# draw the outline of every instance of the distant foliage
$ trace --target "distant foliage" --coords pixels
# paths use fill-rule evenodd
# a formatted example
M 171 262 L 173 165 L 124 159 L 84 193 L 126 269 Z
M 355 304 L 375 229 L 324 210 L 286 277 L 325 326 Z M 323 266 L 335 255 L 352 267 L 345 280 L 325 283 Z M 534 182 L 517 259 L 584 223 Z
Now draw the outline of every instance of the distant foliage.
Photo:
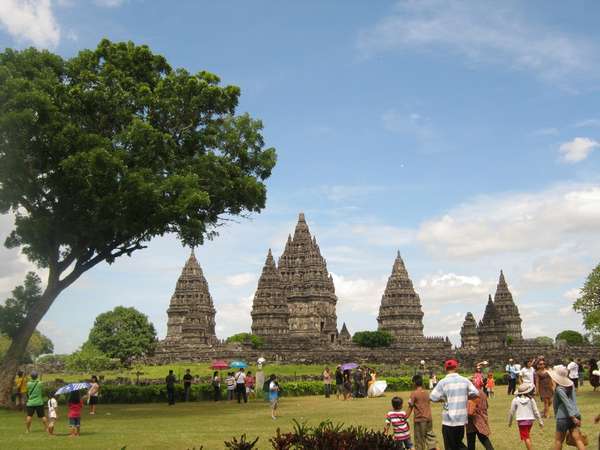
M 354 343 L 360 346 L 365 347 L 371 348 L 380 347 L 389 347 L 393 341 L 393 337 L 389 332 L 383 331 L 360 331 L 355 333 L 352 339 Z
M 87 342 L 77 351 L 70 355 L 66 359 L 66 369 L 72 372 L 95 372 L 107 370 L 115 370 L 121 367 L 120 361 L 117 359 L 112 359 L 92 344 Z
M 47 337 L 36 330 L 31 337 L 26 349 L 26 352 L 20 362 L 23 363 L 30 363 L 40 355 L 45 354 L 52 353 L 54 350 L 53 342 Z M 8 336 L 0 334 L 0 361 L 10 346 L 11 340 Z
M 147 316 L 133 308 L 118 306 L 114 310 L 98 315 L 89 336 L 89 342 L 111 358 L 118 358 L 123 364 L 136 357 L 152 354 L 156 344 L 156 332 L 154 327 Z
M 17 333 L 22 326 L 32 306 L 40 299 L 42 290 L 40 277 L 33 272 L 29 272 L 26 276 L 24 284 L 17 287 L 12 291 L 12 295 L 0 307 L 0 333 L 4 334 L 11 338 L 15 337 Z
M 540 345 L 546 345 L 550 346 L 554 344 L 554 340 L 550 337 L 546 336 L 540 336 L 535 338 L 535 342 Z
M 565 341 L 569 345 L 580 345 L 585 343 L 585 339 L 582 334 L 574 330 L 565 330 L 556 335 L 556 341 Z
M 580 297 L 574 303 L 573 308 L 583 315 L 583 322 L 584 326 L 589 332 L 593 342 L 600 334 L 600 265 L 599 263 L 588 276 L 582 289 Z
M 258 349 L 263 347 L 265 342 L 263 337 L 259 336 L 249 333 L 243 332 L 245 333 L 239 333 L 231 336 L 227 338 L 226 342 L 229 343 L 235 343 L 235 342 L 251 344 L 253 348 Z

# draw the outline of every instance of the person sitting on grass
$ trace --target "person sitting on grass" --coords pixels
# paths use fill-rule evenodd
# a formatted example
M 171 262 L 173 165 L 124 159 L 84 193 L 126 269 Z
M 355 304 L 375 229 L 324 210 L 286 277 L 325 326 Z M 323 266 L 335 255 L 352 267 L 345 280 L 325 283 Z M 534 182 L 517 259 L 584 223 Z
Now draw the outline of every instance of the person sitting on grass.
M 408 401 L 409 407 L 407 413 L 407 419 L 414 412 L 413 426 L 414 432 L 414 442 L 416 450 L 437 450 L 437 440 L 433 430 L 432 421 L 432 417 L 429 394 L 423 387 L 423 377 L 420 375 L 415 375 L 412 379 L 415 388 L 411 393 Z
M 68 405 L 68 415 L 70 431 L 70 437 L 80 436 L 81 416 L 81 412 L 84 405 L 84 401 L 87 397 L 87 395 L 81 398 L 79 391 L 74 391 L 69 394 Z
M 543 427 L 543 421 L 536 404 L 535 400 L 532 398 L 533 394 L 533 385 L 529 384 L 521 384 L 518 388 L 516 397 L 512 400 L 508 425 L 510 427 L 515 417 L 519 428 L 520 438 L 525 444 L 528 450 L 533 449 L 530 433 L 531 428 L 535 420 L 539 421 L 540 427 Z
M 38 378 L 38 372 L 32 371 L 30 375 L 30 380 L 27 384 L 27 397 L 26 408 L 27 412 L 26 421 L 26 433 L 30 432 L 33 414 L 36 413 L 38 418 L 42 419 L 45 431 L 47 428 L 47 421 L 44 410 L 43 391 L 42 383 Z
M 57 411 L 58 409 L 58 404 L 54 393 L 49 394 L 49 399 L 47 403 L 48 409 L 48 417 L 49 421 L 47 430 L 50 435 L 54 435 L 54 430 L 55 424 L 58 419 Z
M 277 417 L 276 416 L 276 411 L 278 407 L 278 403 L 280 388 L 279 384 L 278 384 L 276 375 L 272 374 L 269 378 L 269 398 L 271 409 L 271 416 L 274 421 Z
M 384 433 L 387 434 L 391 426 L 393 433 L 393 439 L 396 443 L 399 449 L 412 449 L 413 445 L 410 438 L 410 430 L 408 422 L 408 417 L 405 411 L 402 410 L 403 402 L 402 398 L 395 396 L 391 400 L 393 410 L 387 413 L 385 420 L 386 424 L 384 429 Z

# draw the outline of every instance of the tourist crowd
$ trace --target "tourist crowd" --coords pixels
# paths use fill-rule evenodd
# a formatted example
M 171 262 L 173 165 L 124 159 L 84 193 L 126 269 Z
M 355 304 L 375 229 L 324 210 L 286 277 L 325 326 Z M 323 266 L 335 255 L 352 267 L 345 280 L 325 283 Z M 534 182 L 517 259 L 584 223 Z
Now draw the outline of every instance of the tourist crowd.
M 494 374 L 486 360 L 477 364 L 471 377 L 459 375 L 459 363 L 451 358 L 444 363 L 446 374 L 439 382 L 433 370 L 426 371 L 423 360 L 412 378 L 414 389 L 409 396 L 405 407 L 404 399 L 398 396 L 391 398 L 392 410 L 385 416 L 385 432 L 391 432 L 399 447 L 427 450 L 439 449 L 437 438 L 433 431 L 433 421 L 430 402 L 443 402 L 441 439 L 445 450 L 475 450 L 477 439 L 486 450 L 494 450 L 488 418 L 489 399 L 496 395 Z M 555 426 L 554 450 L 562 450 L 564 442 L 581 450 L 586 448 L 587 438 L 580 430 L 582 417 L 577 405 L 576 392 L 584 383 L 586 369 L 590 384 L 595 391 L 600 385 L 600 373 L 596 359 L 590 360 L 586 368 L 579 359 L 570 359 L 568 363 L 548 364 L 542 355 L 519 364 L 510 358 L 504 369 L 508 395 L 514 396 L 508 412 L 508 427 L 516 422 L 520 438 L 528 450 L 534 449 L 530 431 L 535 422 L 544 427 L 544 420 L 554 414 Z M 42 382 L 35 371 L 30 373 L 29 379 L 20 370 L 15 378 L 14 395 L 16 407 L 26 410 L 26 431 L 30 432 L 33 417 L 37 415 L 49 434 L 53 435 L 58 418 L 58 404 L 55 393 L 50 395 L 48 401 L 44 402 Z M 275 375 L 270 375 L 266 380 L 261 366 L 255 375 L 243 368 L 228 372 L 224 380 L 228 400 L 247 403 L 249 398 L 261 396 L 270 403 L 271 417 L 276 420 L 281 388 Z M 335 398 L 346 400 L 380 395 L 376 390 L 377 374 L 374 368 L 337 366 L 333 373 L 327 366 L 322 373 L 325 398 L 331 398 L 335 382 Z M 92 376 L 85 395 L 80 395 L 80 388 L 68 392 L 67 405 L 70 436 L 79 436 L 82 412 L 85 400 L 89 405 L 89 414 L 94 416 L 100 393 L 100 385 L 96 376 Z M 177 379 L 171 369 L 165 379 L 168 405 L 175 405 Z M 188 369 L 183 377 L 183 401 L 189 401 L 192 384 L 195 380 Z M 221 374 L 216 370 L 211 378 L 214 400 L 221 400 Z M 429 390 L 424 388 L 425 373 L 429 379 Z M 538 395 L 542 406 L 541 413 L 535 399 Z M 412 435 L 408 419 L 413 416 Z M 600 414 L 595 420 L 600 421 Z

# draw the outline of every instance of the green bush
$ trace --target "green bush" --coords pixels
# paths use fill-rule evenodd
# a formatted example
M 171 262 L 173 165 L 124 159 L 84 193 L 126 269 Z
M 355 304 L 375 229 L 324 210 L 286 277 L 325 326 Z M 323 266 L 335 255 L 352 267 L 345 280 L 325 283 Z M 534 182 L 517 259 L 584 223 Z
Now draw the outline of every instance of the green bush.
M 66 367 L 69 371 L 78 372 L 94 372 L 119 369 L 121 365 L 118 359 L 112 359 L 97 348 L 88 342 L 83 345 L 80 350 L 70 355 L 66 358 Z
M 352 339 L 354 343 L 360 346 L 365 347 L 371 348 L 380 347 L 388 347 L 392 344 L 393 339 L 392 335 L 388 332 L 384 331 L 359 331 L 354 334 Z
M 264 337 L 258 336 L 250 333 L 242 332 L 244 333 L 239 333 L 231 336 L 227 338 L 226 343 L 233 343 L 237 342 L 250 344 L 253 348 L 258 349 L 263 347 L 265 343 Z

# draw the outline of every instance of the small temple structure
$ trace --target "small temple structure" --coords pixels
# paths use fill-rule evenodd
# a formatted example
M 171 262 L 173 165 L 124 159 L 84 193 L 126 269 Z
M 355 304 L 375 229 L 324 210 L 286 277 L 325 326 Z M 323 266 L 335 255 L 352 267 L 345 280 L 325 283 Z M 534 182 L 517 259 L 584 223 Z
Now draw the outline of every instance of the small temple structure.
M 477 323 L 472 313 L 468 312 L 465 317 L 465 319 L 460 331 L 461 339 L 461 347 L 465 349 L 476 349 L 479 344 L 479 339 L 477 329 Z
M 388 331 L 396 341 L 422 341 L 424 337 L 423 332 L 423 313 L 419 296 L 415 291 L 403 260 L 399 252 L 398 253 L 392 271 L 387 283 L 380 305 L 379 314 L 377 318 L 379 331 Z

